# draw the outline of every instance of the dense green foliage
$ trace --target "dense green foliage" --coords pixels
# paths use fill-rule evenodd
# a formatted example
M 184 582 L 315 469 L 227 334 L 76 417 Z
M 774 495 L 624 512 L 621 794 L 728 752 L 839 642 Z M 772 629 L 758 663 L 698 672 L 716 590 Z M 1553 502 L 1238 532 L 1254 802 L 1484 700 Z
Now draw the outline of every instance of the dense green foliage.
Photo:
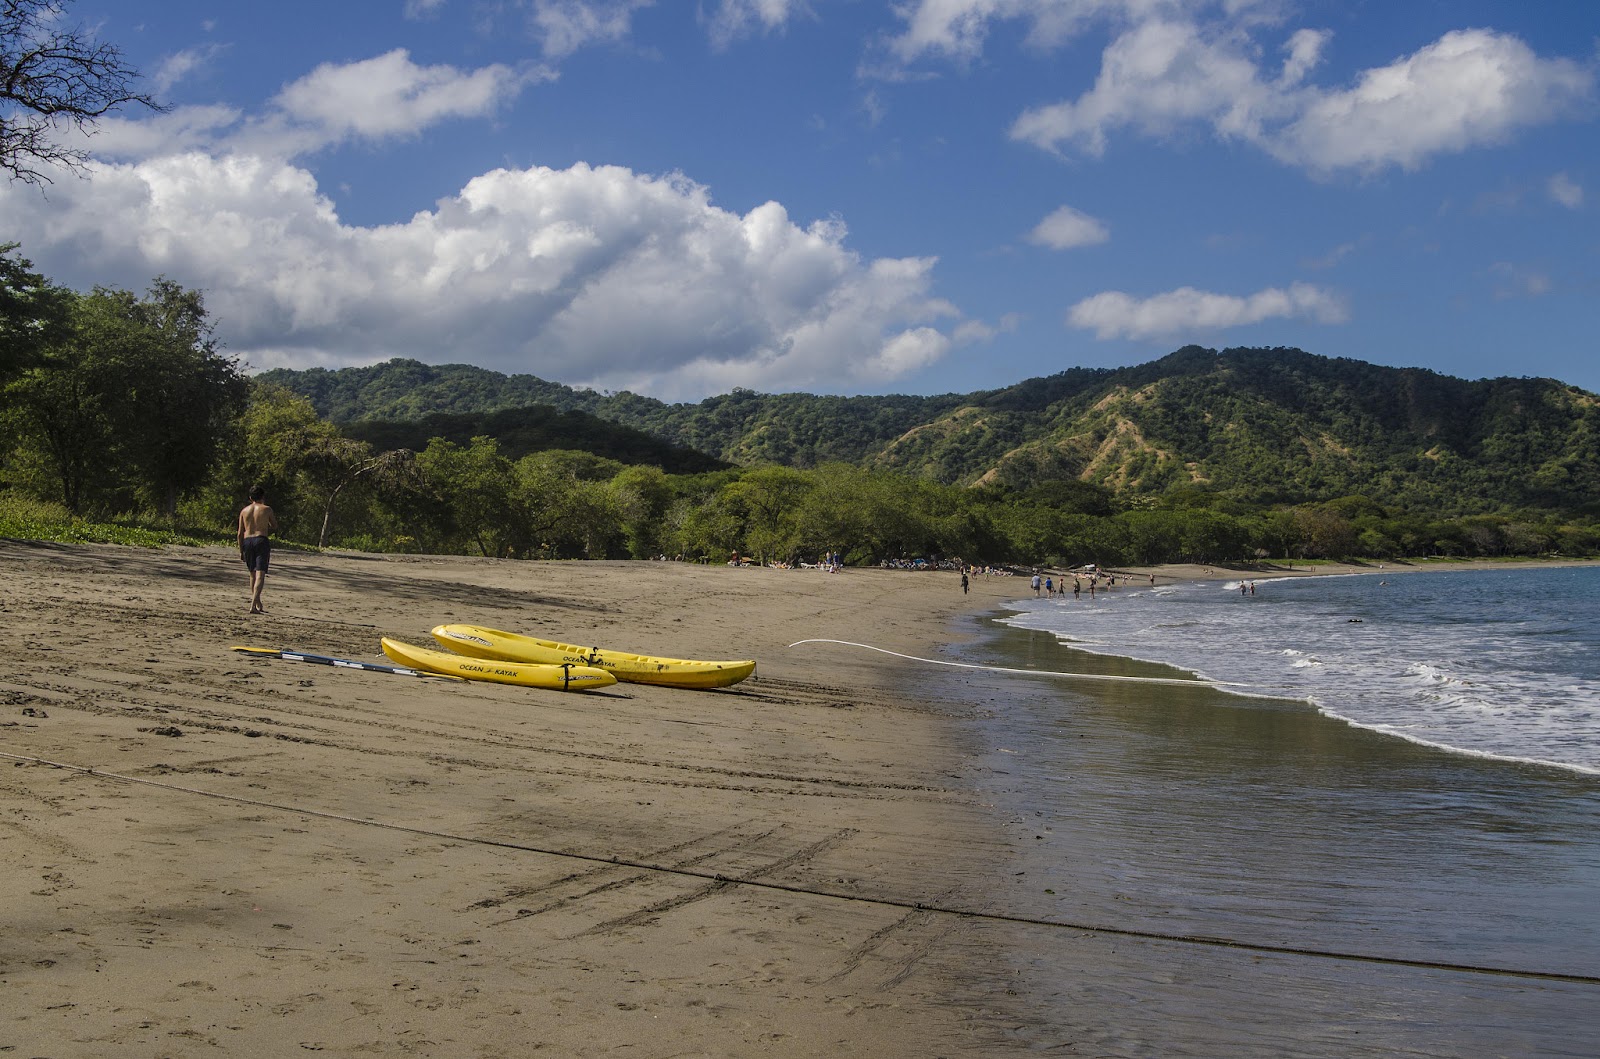
M 180 495 L 193 493 L 208 480 L 230 426 L 243 407 L 248 385 L 234 362 L 217 351 L 199 294 L 158 278 L 144 300 L 126 291 L 97 288 L 87 296 L 54 292 L 48 302 L 7 293 L 0 306 L 17 313 L 4 330 L 27 337 L 14 361 L 22 368 L 4 386 L 3 427 L 17 440 L 9 462 L 9 473 L 78 514 L 87 506 L 129 506 L 141 500 L 175 519 Z M 48 326 L 30 328 L 27 320 L 41 312 L 50 313 Z
M 417 419 L 393 420 L 359 420 L 342 425 L 344 435 L 369 444 L 379 451 L 404 448 L 419 450 L 435 437 L 465 445 L 474 436 L 494 436 L 503 452 L 512 458 L 552 449 L 577 449 L 620 462 L 656 466 L 672 473 L 694 473 L 728 468 L 729 464 L 690 448 L 666 442 L 643 431 L 611 423 L 587 412 L 559 410 L 547 405 L 500 409 L 485 413 L 430 413 Z
M 1151 364 L 1116 371 L 1077 369 L 990 392 L 932 397 L 824 397 L 737 392 L 678 406 L 627 394 L 601 394 L 459 366 L 434 369 L 408 360 L 346 371 L 271 372 L 250 381 L 216 347 L 200 296 L 159 278 L 145 297 L 102 288 L 84 295 L 54 287 L 7 247 L 0 255 L 0 535 L 156 542 L 228 538 L 246 489 L 262 484 L 290 541 L 355 549 L 562 558 L 673 557 L 794 563 L 837 552 L 853 564 L 956 557 L 975 564 L 1237 562 L 1282 558 L 1592 554 L 1600 550 L 1600 415 L 1594 395 L 1544 379 L 1462 380 L 1280 350 L 1182 350 Z
M 16 254 L 17 243 L 0 244 L 0 384 L 4 383 L 22 369 L 34 365 L 46 347 L 58 341 L 65 332 L 72 295 L 70 291 L 54 286 L 43 276 L 32 271 L 32 263 Z
M 269 373 L 270 378 L 309 397 L 320 413 L 338 422 L 412 415 L 427 394 L 460 413 L 505 408 L 536 395 L 539 403 L 593 414 L 740 465 L 771 463 L 805 469 L 833 461 L 891 470 L 947 484 L 998 484 L 1019 490 L 1068 479 L 1105 485 L 1123 497 L 1191 497 L 1198 490 L 1220 505 L 1303 504 L 1358 492 L 1385 506 L 1446 516 L 1521 510 L 1594 513 L 1600 490 L 1600 398 L 1548 379 L 1461 380 L 1418 369 L 1397 369 L 1283 349 L 1211 350 L 1190 346 L 1153 363 L 1125 369 L 1077 369 L 993 391 L 933 397 L 839 397 L 735 391 L 694 404 L 671 405 L 630 394 L 599 394 L 462 366 L 431 368 L 407 360 L 337 372 Z

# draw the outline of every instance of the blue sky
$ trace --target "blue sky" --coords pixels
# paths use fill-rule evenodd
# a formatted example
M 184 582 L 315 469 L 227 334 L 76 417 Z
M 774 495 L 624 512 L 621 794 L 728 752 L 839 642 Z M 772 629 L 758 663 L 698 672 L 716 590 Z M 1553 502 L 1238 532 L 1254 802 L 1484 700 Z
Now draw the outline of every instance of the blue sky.
M 65 15 L 122 48 L 167 112 L 125 112 L 86 142 L 95 160 L 86 178 L 60 174 L 48 188 L 0 187 L 0 232 L 57 283 L 143 288 L 158 274 L 204 291 L 223 345 L 253 368 L 361 365 L 402 355 L 688 401 L 736 387 L 835 393 L 968 392 L 1063 370 L 1144 363 L 1186 344 L 1280 346 L 1467 377 L 1542 375 L 1600 391 L 1600 4 L 1593 1 L 1317 0 L 350 0 L 333 3 L 73 0 Z

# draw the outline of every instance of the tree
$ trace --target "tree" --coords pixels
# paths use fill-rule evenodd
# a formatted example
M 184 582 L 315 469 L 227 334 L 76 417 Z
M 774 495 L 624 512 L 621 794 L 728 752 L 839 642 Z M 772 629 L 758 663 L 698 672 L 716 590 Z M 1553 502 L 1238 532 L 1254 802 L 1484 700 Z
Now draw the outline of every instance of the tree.
M 1351 522 L 1342 515 L 1326 507 L 1303 507 L 1295 510 L 1294 515 L 1296 527 L 1301 537 L 1303 557 L 1316 558 L 1339 558 L 1354 553 L 1358 535 Z
M 245 406 L 249 387 L 235 360 L 220 354 L 200 293 L 158 276 L 143 301 L 126 292 L 97 289 L 93 297 L 107 302 L 125 325 L 116 345 L 102 351 L 125 379 L 123 429 L 129 437 L 132 468 L 151 497 L 168 517 L 175 520 L 178 495 L 190 493 L 206 481 L 217 460 L 220 440 Z
M 811 472 L 812 486 L 804 498 L 797 515 L 801 546 L 815 554 L 836 551 L 849 557 L 867 538 L 866 483 L 867 472 L 843 463 L 827 463 Z
M 475 544 L 482 555 L 496 557 L 502 555 L 506 537 L 513 527 L 511 485 L 514 479 L 512 463 L 499 454 L 497 443 L 491 438 L 480 436 L 472 439 L 466 448 L 440 438 L 433 439 L 418 458 L 418 463 L 433 492 L 447 505 L 451 532 Z
M 649 466 L 634 466 L 625 468 L 614 477 L 611 484 L 630 557 L 636 559 L 651 558 L 662 551 L 665 537 L 663 520 L 673 498 L 672 489 L 665 474 L 660 468 Z
M 25 367 L 39 363 L 45 348 L 61 339 L 67 329 L 73 294 L 70 290 L 53 285 L 43 276 L 32 271 L 32 263 L 25 258 L 13 255 L 18 243 L 0 244 L 0 384 Z
M 795 558 L 800 545 L 796 512 L 810 488 L 811 477 L 804 472 L 782 467 L 763 467 L 746 473 L 738 482 L 728 487 L 738 507 L 745 512 L 745 545 L 763 564 L 774 561 L 787 561 Z
M 133 88 L 138 75 L 115 45 L 96 40 L 88 29 L 66 23 L 66 0 L 0 0 L 0 168 L 10 173 L 11 180 L 36 185 L 51 183 L 46 171 L 52 167 L 80 173 L 86 166 L 89 151 L 63 143 L 58 137 L 67 128 L 88 134 L 101 118 L 131 103 L 162 110 L 150 96 Z
M 416 454 L 409 449 L 395 449 L 372 455 L 364 444 L 340 437 L 340 459 L 330 462 L 336 473 L 330 477 L 331 487 L 326 494 L 318 540 L 318 548 L 327 548 L 336 504 L 346 488 L 370 475 L 372 480 L 392 485 L 422 487 L 423 480 L 416 463 Z
M 18 433 L 37 450 L 54 481 L 56 494 L 71 513 L 79 513 L 89 494 L 109 477 L 108 469 L 116 464 L 119 441 L 114 425 L 109 382 L 104 364 L 78 343 L 65 342 L 44 351 L 41 363 L 29 369 L 7 387 L 5 393 Z M 89 310 L 81 299 L 74 306 L 74 319 L 88 315 Z
M 244 404 L 248 386 L 234 362 L 216 353 L 199 294 L 159 279 L 145 301 L 126 291 L 98 288 L 84 297 L 60 291 L 48 297 L 69 307 L 63 327 L 47 321 L 39 329 L 51 337 L 29 353 L 32 365 L 6 388 L 20 436 L 42 453 L 58 482 L 63 502 L 75 513 L 87 502 L 132 506 L 141 491 L 174 519 L 178 497 L 204 485 L 216 464 L 221 442 Z
M 222 471 L 228 509 L 252 484 L 264 487 L 279 518 L 289 532 L 309 536 L 314 511 L 321 510 L 314 498 L 302 499 L 301 492 L 310 493 L 302 473 L 321 460 L 322 454 L 342 440 L 336 427 L 318 418 L 309 400 L 280 387 L 255 381 L 251 384 L 248 405 L 237 426 L 240 438 Z

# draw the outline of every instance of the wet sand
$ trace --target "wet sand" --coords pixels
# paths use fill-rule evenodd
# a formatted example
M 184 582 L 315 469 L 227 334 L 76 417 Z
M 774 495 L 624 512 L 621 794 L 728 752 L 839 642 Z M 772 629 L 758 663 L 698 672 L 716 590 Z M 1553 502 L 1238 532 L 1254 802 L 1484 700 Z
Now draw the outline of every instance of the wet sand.
M 1063 691 L 1032 679 L 934 667 L 804 638 L 855 640 L 922 657 L 1060 664 L 1057 646 L 1002 636 L 974 617 L 1032 591 L 1018 578 L 975 578 L 963 597 L 952 574 L 787 571 L 647 563 L 550 563 L 278 553 L 266 590 L 267 616 L 247 616 L 247 579 L 231 550 L 70 547 L 0 541 L 0 722 L 1 1048 L 20 1055 L 286 1055 L 978 1056 L 1043 1048 L 1064 1055 L 1575 1055 L 1594 1038 L 1595 987 L 1268 955 L 1014 921 L 1207 928 L 1224 912 L 1254 923 L 1265 889 L 1283 890 L 1272 939 L 1296 940 L 1317 916 L 1318 867 L 1259 859 L 1193 888 L 1184 869 L 1218 839 L 1299 817 L 1262 812 L 1262 792 L 1286 796 L 1294 775 L 1272 764 L 1278 745 L 1254 722 L 1210 736 L 1218 705 L 1203 701 L 1181 726 L 1137 707 L 1178 701 L 1172 693 Z M 429 626 L 461 620 L 678 657 L 757 658 L 758 679 L 717 692 L 624 686 L 580 695 L 382 675 L 245 657 L 227 649 L 243 643 L 378 661 L 380 634 L 426 644 Z M 1363 941 L 1360 893 L 1335 920 L 1341 943 Z M 1056 744 L 1064 723 L 1083 749 L 1029 759 L 1027 739 Z M 1315 789 L 1334 798 L 1366 752 L 1334 753 L 1341 778 Z M 1223 764 L 1244 747 L 1259 773 L 1235 775 Z M 1324 759 L 1313 744 L 1287 764 L 1296 771 Z M 1210 767 L 1178 746 L 1199 739 Z
M 1324 716 L 1307 703 L 1233 696 L 1214 688 L 1082 683 L 973 674 L 963 677 L 969 698 L 987 705 L 978 740 L 992 749 L 973 771 L 990 770 L 985 792 L 1019 855 L 1009 887 L 994 896 L 1014 915 L 1146 934 L 1135 938 L 1087 929 L 1065 937 L 1031 929 L 1008 932 L 1004 945 L 1039 993 L 1016 1031 L 1020 1043 L 1085 1055 L 1238 1056 L 1590 1056 L 1600 1028 L 1600 779 L 1560 769 L 1484 760 L 1395 739 Z M 1053 634 L 973 621 L 987 636 L 962 654 L 963 661 L 1042 671 L 1173 678 L 1174 669 L 1063 647 Z

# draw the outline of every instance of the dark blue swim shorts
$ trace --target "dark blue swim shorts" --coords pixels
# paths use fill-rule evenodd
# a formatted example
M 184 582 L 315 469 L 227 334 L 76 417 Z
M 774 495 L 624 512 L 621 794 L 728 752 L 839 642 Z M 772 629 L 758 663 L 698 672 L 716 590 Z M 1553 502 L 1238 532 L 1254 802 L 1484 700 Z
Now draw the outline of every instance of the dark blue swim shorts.
M 265 536 L 251 536 L 243 539 L 241 543 L 241 556 L 248 569 L 253 572 L 267 573 L 269 564 L 271 551 L 271 540 Z

